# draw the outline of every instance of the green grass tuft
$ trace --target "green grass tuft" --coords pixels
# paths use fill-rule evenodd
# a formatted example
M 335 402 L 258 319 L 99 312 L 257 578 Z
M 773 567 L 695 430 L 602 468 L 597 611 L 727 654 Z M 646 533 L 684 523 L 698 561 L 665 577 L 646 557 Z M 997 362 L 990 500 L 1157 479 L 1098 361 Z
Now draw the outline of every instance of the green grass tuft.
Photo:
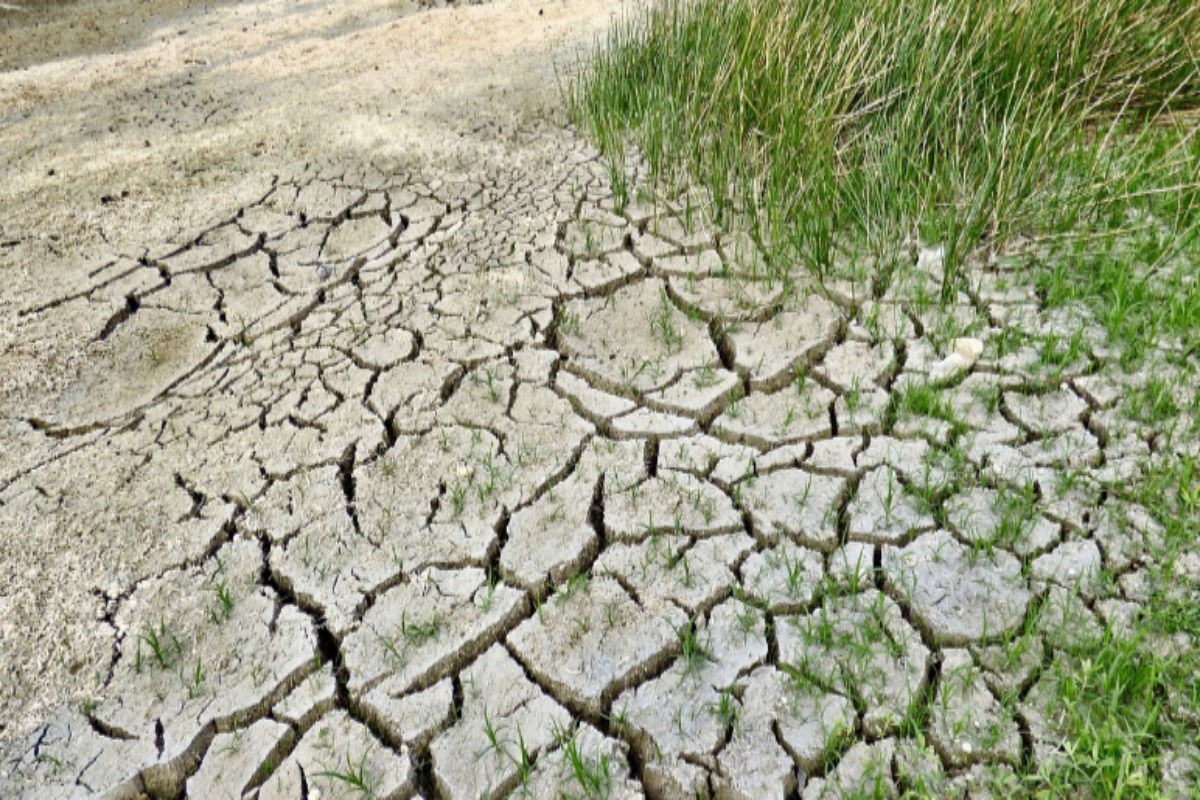
M 1200 165 L 1196 109 L 1200 107 L 1200 5 L 1182 0 L 666 0 L 614 27 L 604 47 L 569 88 L 574 120 L 614 162 L 624 162 L 628 138 L 636 142 L 657 177 L 671 185 L 697 180 L 710 190 L 717 215 L 750 215 L 780 270 L 797 261 L 823 275 L 853 254 L 888 255 L 906 241 L 945 245 L 945 299 L 969 257 L 1019 238 L 1053 237 L 1090 245 L 1097 232 L 1153 230 L 1168 249 L 1195 243 Z

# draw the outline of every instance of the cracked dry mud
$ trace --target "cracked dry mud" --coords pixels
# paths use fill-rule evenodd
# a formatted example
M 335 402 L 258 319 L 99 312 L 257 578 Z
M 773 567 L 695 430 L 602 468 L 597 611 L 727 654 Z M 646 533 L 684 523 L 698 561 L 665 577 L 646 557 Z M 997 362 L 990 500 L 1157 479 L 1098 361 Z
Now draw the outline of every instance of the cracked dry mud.
M 142 371 L 105 390 L 88 369 L 7 401 L 0 487 L 4 616 L 0 795 L 25 797 L 154 796 L 291 798 L 376 797 L 835 797 L 865 786 L 892 796 L 920 784 L 945 797 L 1001 791 L 1017 767 L 1061 758 L 1049 667 L 1058 648 L 1137 610 L 1159 531 L 1142 508 L 1109 495 L 1108 483 L 1183 446 L 1119 413 L 1128 379 L 1094 356 L 1049 374 L 1035 352 L 999 352 L 1005 328 L 1019 323 L 1034 348 L 1061 325 L 1014 272 L 985 264 L 947 310 L 916 302 L 926 283 L 901 277 L 872 286 L 803 277 L 786 293 L 758 270 L 763 258 L 747 236 L 699 221 L 691 201 L 615 203 L 606 166 L 571 129 L 533 118 L 508 130 L 503 148 L 473 140 L 457 158 L 430 156 L 415 164 L 327 158 L 239 178 L 258 188 L 200 225 L 111 254 L 82 254 L 87 268 L 14 305 L 20 331 L 46 332 L 45 320 L 73 318 L 84 347 L 107 347 L 109 368 Z M 985 341 L 984 357 L 968 371 L 944 376 L 935 365 L 966 332 Z M 472 22 L 474 10 L 429 14 L 447 28 Z M 503 4 L 497 13 L 533 13 L 530 4 Z

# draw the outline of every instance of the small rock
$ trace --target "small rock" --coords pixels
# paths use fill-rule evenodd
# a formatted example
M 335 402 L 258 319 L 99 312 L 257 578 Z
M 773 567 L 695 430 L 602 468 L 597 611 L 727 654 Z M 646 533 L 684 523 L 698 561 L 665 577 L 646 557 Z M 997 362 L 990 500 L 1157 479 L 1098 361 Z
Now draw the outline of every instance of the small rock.
M 933 364 L 930 369 L 930 378 L 935 381 L 947 380 L 971 368 L 982 354 L 983 344 L 981 340 L 970 338 L 959 338 L 954 341 L 954 351 L 942 360 Z

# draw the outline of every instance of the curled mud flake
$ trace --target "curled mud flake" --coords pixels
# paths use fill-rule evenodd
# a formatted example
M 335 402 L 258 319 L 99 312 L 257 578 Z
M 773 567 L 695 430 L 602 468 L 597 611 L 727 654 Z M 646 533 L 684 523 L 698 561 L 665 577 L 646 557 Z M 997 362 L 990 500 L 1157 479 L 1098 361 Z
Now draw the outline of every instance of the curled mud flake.
M 739 373 L 749 378 L 752 390 L 771 390 L 787 384 L 794 379 L 795 374 L 812 364 L 833 345 L 842 322 L 841 312 L 832 303 L 815 293 L 797 302 L 799 308 L 783 312 L 769 321 L 745 326 L 729 335 L 734 365 Z
M 882 736 L 898 730 L 909 706 L 925 690 L 930 653 L 915 630 L 903 619 L 899 607 L 885 595 L 868 588 L 856 594 L 826 598 L 816 610 L 805 615 L 776 618 L 776 630 L 780 662 L 792 669 L 806 681 L 851 698 L 864 710 L 863 726 L 871 735 Z
M 543 753 L 554 748 L 571 726 L 571 715 L 527 678 L 521 667 L 502 645 L 495 645 L 459 675 L 463 694 L 462 710 L 452 725 L 432 741 L 430 751 L 435 787 L 445 797 L 493 797 L 510 790 L 530 777 L 528 771 Z
M 1020 736 L 1016 722 L 1003 709 L 988 689 L 982 673 L 965 650 L 948 648 L 943 653 L 938 689 L 932 707 L 931 741 L 945 763 L 957 768 L 977 762 L 994 762 L 1018 763 L 1021 751 Z
M 353 697 L 365 693 L 386 678 L 393 678 L 393 690 L 419 689 L 430 685 L 445 677 L 516 623 L 528 607 L 526 595 L 506 585 L 494 583 L 483 570 L 471 568 L 458 570 L 430 569 L 413 575 L 409 581 L 392 588 L 382 595 L 363 617 L 361 626 L 347 636 L 342 646 L 344 663 L 349 673 L 348 688 Z
M 284 755 L 294 746 L 295 731 L 286 724 L 269 719 L 262 719 L 246 727 L 219 734 L 214 738 L 200 768 L 187 782 L 188 796 L 202 797 L 240 796 L 264 782 L 284 760 Z
M 1010 635 L 1022 625 L 1032 595 L 1023 578 L 1020 560 L 1001 550 L 988 551 L 965 547 L 943 529 L 919 536 L 907 547 L 883 547 L 882 566 L 889 592 L 911 609 L 916 620 L 937 643 L 952 646 L 998 639 Z
M 837 545 L 839 508 L 847 492 L 847 482 L 843 478 L 816 474 L 798 469 L 785 469 L 767 474 L 747 483 L 741 492 L 743 507 L 748 511 L 756 537 L 765 542 L 790 541 L 825 552 L 832 550 Z
M 389 800 L 400 800 L 414 796 L 417 792 L 415 771 L 407 753 L 394 752 L 377 739 L 368 728 L 342 711 L 337 711 L 318 720 L 303 736 L 288 757 L 275 767 L 257 794 L 263 800 L 285 800 L 306 795 L 311 798 L 319 792 L 322 797 L 340 797 L 349 789 L 358 795 Z
M 914 534 L 935 528 L 935 521 L 926 503 L 903 484 L 897 473 L 889 465 L 869 471 L 860 481 L 854 498 L 848 508 L 850 538 L 858 541 L 894 544 L 906 541 Z
M 844 754 L 833 771 L 824 777 L 812 780 L 805 790 L 804 796 L 825 800 L 865 794 L 869 796 L 891 798 L 900 796 L 893 778 L 892 762 L 897 740 L 888 738 L 871 743 L 857 742 Z
M 829 438 L 834 432 L 830 409 L 836 398 L 832 392 L 810 380 L 806 381 L 798 377 L 795 384 L 769 394 L 754 393 L 728 404 L 724 411 L 713 423 L 712 432 L 721 439 L 765 449 L 792 443 L 816 441 Z
M 424 748 L 434 736 L 449 726 L 455 718 L 453 679 L 447 678 L 422 691 L 406 692 L 404 678 L 390 676 L 365 695 L 361 702 L 363 714 L 374 729 L 381 731 L 387 740 L 394 743 L 406 743 L 417 749 Z
M 644 608 L 633 601 L 616 580 L 606 577 L 570 580 L 539 606 L 541 611 L 521 624 L 507 638 L 515 654 L 560 703 L 593 715 L 601 714 L 619 691 L 641 680 L 669 661 L 678 648 L 677 630 L 688 622 L 683 612 L 669 603 Z

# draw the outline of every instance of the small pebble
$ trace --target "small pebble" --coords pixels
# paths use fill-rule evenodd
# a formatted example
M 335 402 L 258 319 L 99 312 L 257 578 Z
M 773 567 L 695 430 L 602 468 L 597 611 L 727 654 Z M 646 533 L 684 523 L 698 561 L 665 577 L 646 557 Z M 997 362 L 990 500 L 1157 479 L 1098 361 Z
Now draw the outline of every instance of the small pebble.
M 959 338 L 954 341 L 955 351 L 972 364 L 979 358 L 983 351 L 984 345 L 981 340 L 973 338 Z
M 328 264 L 318 264 L 315 269 L 317 277 L 321 281 L 329 280 L 333 273 L 333 267 Z

